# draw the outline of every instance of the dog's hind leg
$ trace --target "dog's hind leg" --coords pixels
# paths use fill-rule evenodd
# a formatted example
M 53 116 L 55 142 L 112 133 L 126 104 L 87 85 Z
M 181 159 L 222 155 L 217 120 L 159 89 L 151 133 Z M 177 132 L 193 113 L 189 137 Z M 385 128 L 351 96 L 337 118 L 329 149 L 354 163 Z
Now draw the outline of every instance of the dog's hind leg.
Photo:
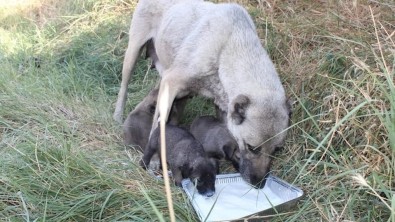
M 158 120 L 159 116 L 164 116 L 160 118 L 166 122 L 168 121 L 172 105 L 174 101 L 177 97 L 180 98 L 184 97 L 188 95 L 188 91 L 185 90 L 187 81 L 179 72 L 166 70 L 163 74 L 162 81 L 161 79 L 158 95 L 157 104 L 154 116 L 151 130 L 151 134 L 155 129 L 158 125 Z M 187 98 L 183 98 L 186 100 L 182 102 L 186 102 Z
M 126 101 L 128 84 L 130 80 L 131 74 L 135 66 L 137 59 L 141 52 L 141 50 L 148 40 L 152 38 L 150 35 L 151 30 L 149 25 L 138 17 L 132 19 L 132 22 L 129 33 L 129 40 L 123 63 L 122 76 L 121 86 L 119 91 L 115 109 L 113 117 L 118 123 L 122 123 L 122 117 L 124 108 Z

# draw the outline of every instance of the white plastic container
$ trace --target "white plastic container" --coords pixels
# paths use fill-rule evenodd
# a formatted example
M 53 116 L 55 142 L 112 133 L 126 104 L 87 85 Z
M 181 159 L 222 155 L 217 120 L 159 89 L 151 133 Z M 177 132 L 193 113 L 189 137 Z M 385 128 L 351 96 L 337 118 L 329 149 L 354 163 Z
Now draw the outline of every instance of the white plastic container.
M 276 177 L 270 175 L 267 179 L 263 189 L 255 189 L 241 178 L 240 173 L 228 174 L 217 175 L 215 184 L 216 190 L 215 195 L 208 198 L 199 194 L 194 185 L 189 179 L 182 180 L 182 186 L 185 191 L 201 221 L 225 221 L 242 219 L 257 214 L 263 216 L 286 210 L 295 205 L 298 200 L 304 195 L 302 190 Z

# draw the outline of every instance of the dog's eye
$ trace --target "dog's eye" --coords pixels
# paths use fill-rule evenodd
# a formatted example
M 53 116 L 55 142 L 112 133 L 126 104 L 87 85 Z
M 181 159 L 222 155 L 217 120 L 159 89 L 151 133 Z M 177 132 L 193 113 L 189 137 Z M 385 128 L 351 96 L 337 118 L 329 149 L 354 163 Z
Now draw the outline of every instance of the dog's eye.
M 259 154 L 262 148 L 261 146 L 255 147 L 256 146 L 252 146 L 248 144 L 246 144 L 246 145 L 248 149 L 249 150 L 254 154 Z

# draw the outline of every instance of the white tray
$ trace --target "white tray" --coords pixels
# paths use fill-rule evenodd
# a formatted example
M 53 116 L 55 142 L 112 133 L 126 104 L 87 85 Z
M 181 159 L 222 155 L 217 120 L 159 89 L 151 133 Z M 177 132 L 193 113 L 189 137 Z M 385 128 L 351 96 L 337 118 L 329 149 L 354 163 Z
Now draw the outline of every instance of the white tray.
M 267 179 L 263 189 L 256 189 L 252 187 L 242 179 L 239 173 L 234 174 L 227 174 L 217 175 L 215 187 L 216 191 L 214 195 L 208 198 L 199 194 L 198 193 L 193 183 L 188 179 L 184 179 L 182 182 L 182 186 L 185 191 L 201 221 L 225 221 L 241 219 L 254 214 L 265 215 L 283 210 L 295 204 L 303 195 L 303 191 L 276 177 L 270 175 Z

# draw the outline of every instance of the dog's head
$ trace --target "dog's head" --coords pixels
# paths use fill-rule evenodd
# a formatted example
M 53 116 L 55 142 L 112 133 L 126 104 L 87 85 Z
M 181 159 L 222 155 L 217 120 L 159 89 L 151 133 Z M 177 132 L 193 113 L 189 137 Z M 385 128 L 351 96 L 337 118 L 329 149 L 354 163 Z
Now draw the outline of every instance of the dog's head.
M 160 91 L 156 88 L 155 88 L 149 92 L 149 93 L 142 101 L 138 106 L 139 106 L 138 108 L 147 113 L 153 116 L 154 115 L 157 101 L 158 91 Z M 141 108 L 140 106 L 141 103 Z
M 269 98 L 252 99 L 246 95 L 238 95 L 230 104 L 228 108 L 227 120 L 228 128 L 238 143 L 240 151 L 240 158 L 239 171 L 244 179 L 251 184 L 259 188 L 263 187 L 267 176 L 270 170 L 272 155 L 277 148 L 283 146 L 286 135 L 286 129 L 289 125 L 290 111 L 290 106 L 286 98 L 280 98 L 273 95 Z
M 199 194 L 209 197 L 211 197 L 215 192 L 215 184 L 216 168 L 215 163 L 212 159 L 206 158 L 199 158 L 191 167 L 189 175 L 190 180 L 194 183 L 197 189 Z

